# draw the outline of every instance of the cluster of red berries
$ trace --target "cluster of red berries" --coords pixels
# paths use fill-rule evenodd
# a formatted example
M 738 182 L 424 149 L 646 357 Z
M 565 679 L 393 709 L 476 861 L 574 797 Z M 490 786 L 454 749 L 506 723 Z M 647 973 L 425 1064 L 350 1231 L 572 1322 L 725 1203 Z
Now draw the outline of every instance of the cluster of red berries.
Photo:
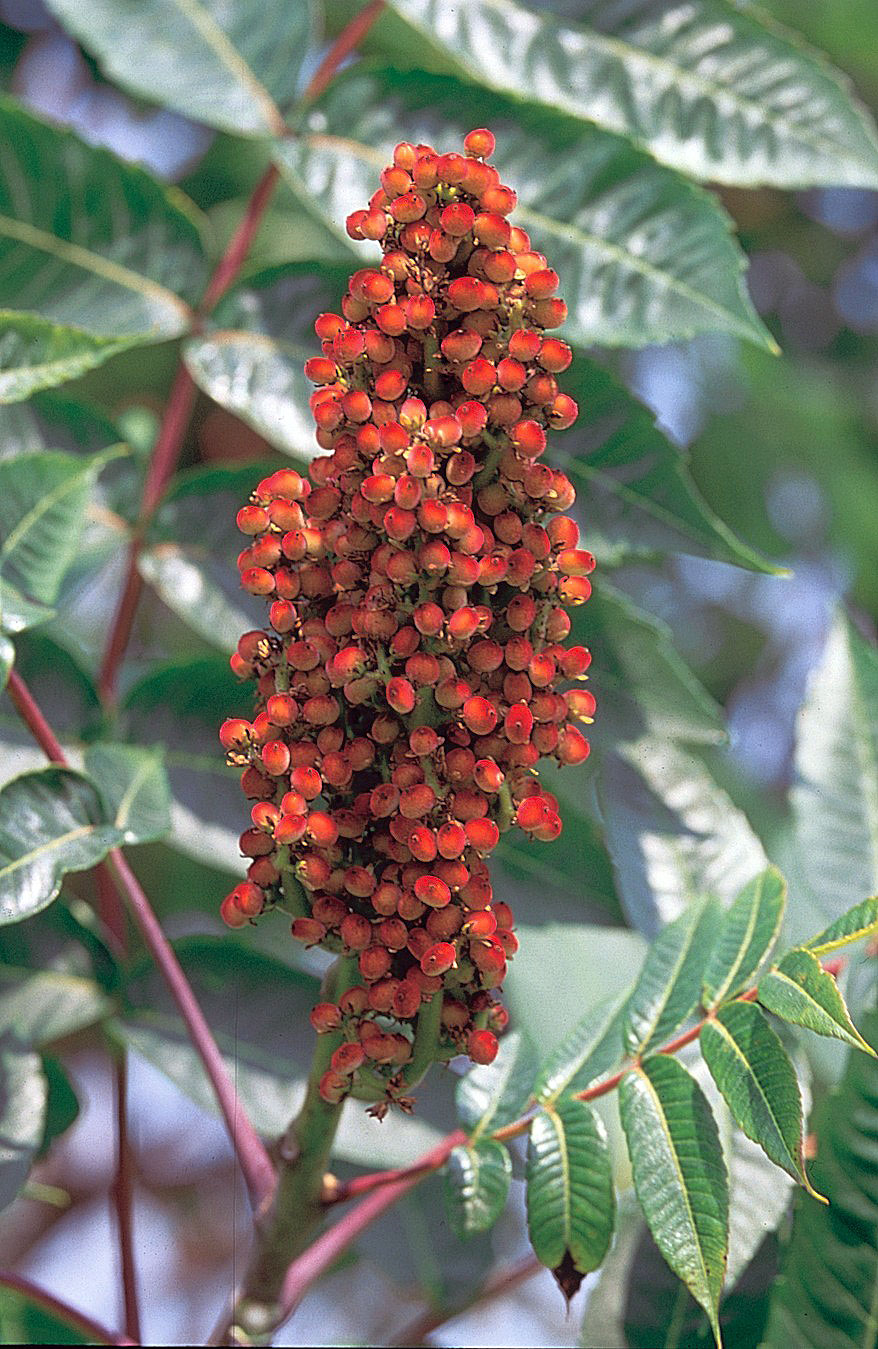
M 316 1030 L 344 1032 L 320 1091 L 332 1102 L 357 1089 L 359 1073 L 398 1099 L 412 1052 L 412 1031 L 425 1003 L 441 998 L 437 1058 L 465 1051 L 477 1062 L 491 1062 L 508 1015 L 494 997 L 517 945 L 510 907 L 494 899 L 485 860 L 511 823 L 546 842 L 562 830 L 556 800 L 534 773 L 542 755 L 570 765 L 584 761 L 590 747 L 574 721 L 591 719 L 595 700 L 586 689 L 559 691 L 558 683 L 583 679 L 591 658 L 586 648 L 562 645 L 572 626 L 564 606 L 587 600 L 593 557 L 579 548 L 576 522 L 563 514 L 576 495 L 568 477 L 541 462 L 548 428 L 568 428 L 578 411 L 555 379 L 571 362 L 570 348 L 543 332 L 564 322 L 557 275 L 508 217 L 517 198 L 485 161 L 494 148 L 492 133 L 477 129 L 464 139 L 465 156 L 401 143 L 368 206 L 347 219 L 349 235 L 382 243 L 383 262 L 353 274 L 339 314 L 320 314 L 315 325 L 324 353 L 306 363 L 321 454 L 310 466 L 310 483 L 289 469 L 262 480 L 237 519 L 250 544 L 239 556 L 242 587 L 270 602 L 268 630 L 245 633 L 231 662 L 238 676 L 258 678 L 259 706 L 253 721 L 227 720 L 220 737 L 254 806 L 240 846 L 252 865 L 221 907 L 226 922 L 237 927 L 282 899 L 282 874 L 294 873 L 308 901 L 291 926 L 294 938 L 357 957 L 360 982 L 311 1014 Z

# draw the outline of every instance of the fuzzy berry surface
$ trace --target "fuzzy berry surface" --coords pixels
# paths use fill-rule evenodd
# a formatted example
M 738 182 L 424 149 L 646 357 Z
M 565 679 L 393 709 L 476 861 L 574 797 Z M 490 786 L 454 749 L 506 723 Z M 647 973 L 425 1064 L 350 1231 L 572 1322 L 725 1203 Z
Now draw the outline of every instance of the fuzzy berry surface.
M 581 764 L 590 749 L 579 723 L 591 721 L 595 698 L 580 686 L 591 660 L 587 648 L 569 644 L 569 607 L 588 600 L 593 562 L 568 514 L 576 493 L 566 475 L 542 462 L 549 432 L 572 425 L 578 410 L 556 379 L 572 360 L 567 343 L 544 334 L 566 318 L 557 274 L 509 217 L 517 199 L 489 162 L 495 137 L 482 128 L 465 137 L 463 154 L 401 143 L 369 204 L 346 220 L 350 237 L 380 242 L 382 261 L 353 273 L 339 314 L 320 314 L 315 325 L 322 351 L 305 364 L 320 453 L 305 477 L 283 468 L 260 482 L 237 517 L 247 543 L 239 558 L 242 587 L 269 604 L 267 628 L 243 634 L 231 664 L 238 677 L 256 680 L 257 704 L 252 721 L 229 719 L 219 736 L 252 804 L 250 827 L 240 837 L 249 877 L 223 901 L 222 916 L 234 928 L 285 902 L 283 874 L 294 874 L 307 901 L 292 923 L 292 938 L 356 958 L 360 982 L 311 1016 L 316 1031 L 344 1037 L 320 1092 L 337 1102 L 368 1077 L 373 1100 L 377 1081 L 387 1103 L 402 1102 L 417 1022 L 427 1004 L 442 999 L 436 1059 L 467 1053 L 476 1063 L 490 1063 L 508 1018 L 498 995 L 517 944 L 510 907 L 494 897 L 487 860 L 504 830 L 516 825 L 539 845 L 561 833 L 557 799 L 539 783 L 538 763 Z

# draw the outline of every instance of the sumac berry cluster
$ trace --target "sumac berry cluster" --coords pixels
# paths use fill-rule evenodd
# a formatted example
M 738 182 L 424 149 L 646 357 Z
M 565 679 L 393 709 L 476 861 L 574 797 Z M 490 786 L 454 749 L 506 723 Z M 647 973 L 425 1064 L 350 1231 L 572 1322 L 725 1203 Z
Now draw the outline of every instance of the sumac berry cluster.
M 317 388 L 311 401 L 320 448 L 307 481 L 290 468 L 261 481 L 237 519 L 249 542 L 239 559 L 242 587 L 270 602 L 268 629 L 245 633 L 231 662 L 237 675 L 258 679 L 258 709 L 253 721 L 227 720 L 220 737 L 254 805 L 240 848 L 251 860 L 247 879 L 223 901 L 223 918 L 238 927 L 283 898 L 283 873 L 297 876 L 307 901 L 291 928 L 295 939 L 357 957 L 360 982 L 312 1012 L 315 1029 L 345 1035 L 320 1086 L 329 1101 L 378 1081 L 391 1101 L 402 1093 L 416 1022 L 426 1003 L 442 999 L 437 1058 L 465 1051 L 478 1062 L 490 1062 L 508 1015 L 495 997 L 517 945 L 510 908 L 494 899 L 486 861 L 504 829 L 515 823 L 537 841 L 552 841 L 562 829 L 556 802 L 534 771 L 541 756 L 576 765 L 590 749 L 576 721 L 590 721 L 595 702 L 589 691 L 558 686 L 584 678 L 591 657 L 584 647 L 563 645 L 571 626 L 565 607 L 588 599 L 593 556 L 578 547 L 578 526 L 562 512 L 575 501 L 570 480 L 542 462 L 547 429 L 569 427 L 578 410 L 555 379 L 572 360 L 568 345 L 543 333 L 565 320 L 556 274 L 508 217 L 517 198 L 488 163 L 494 136 L 479 129 L 466 136 L 463 155 L 400 143 L 368 207 L 348 217 L 349 235 L 382 243 L 383 261 L 353 274 L 339 314 L 321 314 L 314 325 L 323 350 L 304 367 Z

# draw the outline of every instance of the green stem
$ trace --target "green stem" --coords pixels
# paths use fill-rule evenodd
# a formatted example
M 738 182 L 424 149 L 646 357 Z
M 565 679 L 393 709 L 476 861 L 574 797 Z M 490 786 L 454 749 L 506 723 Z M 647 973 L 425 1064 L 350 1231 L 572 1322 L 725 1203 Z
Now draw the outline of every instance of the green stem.
M 441 1018 L 443 999 L 441 991 L 434 994 L 428 1003 L 423 1004 L 418 1014 L 412 1057 L 404 1071 L 404 1079 L 407 1086 L 412 1087 L 416 1085 L 422 1080 L 432 1063 L 436 1061 L 438 1044 L 441 1027 Z
M 325 1210 L 322 1200 L 323 1183 L 343 1105 L 325 1102 L 319 1092 L 319 1082 L 329 1066 L 332 1055 L 344 1038 L 341 1031 L 318 1036 L 304 1103 L 280 1141 L 278 1183 L 272 1208 L 259 1224 L 256 1248 L 235 1308 L 229 1334 L 232 1342 L 254 1343 L 265 1339 L 275 1328 L 282 1316 L 279 1299 L 287 1267 L 306 1247 Z M 346 989 L 359 982 L 357 957 L 341 957 L 326 979 L 326 996 L 336 1001 Z
M 424 389 L 431 402 L 438 400 L 442 397 L 441 366 L 439 355 L 439 346 L 437 337 L 431 333 L 425 333 L 423 343 L 423 369 Z

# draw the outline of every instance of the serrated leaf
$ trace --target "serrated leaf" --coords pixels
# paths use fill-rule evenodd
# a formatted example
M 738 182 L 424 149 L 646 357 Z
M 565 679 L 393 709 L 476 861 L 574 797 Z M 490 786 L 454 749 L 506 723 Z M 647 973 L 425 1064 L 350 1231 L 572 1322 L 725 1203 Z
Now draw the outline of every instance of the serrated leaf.
M 512 1174 L 512 1162 L 507 1148 L 500 1143 L 489 1139 L 482 1139 L 474 1147 L 458 1146 L 450 1153 L 445 1174 L 445 1190 L 447 1210 L 452 1228 L 458 1237 L 464 1239 L 490 1229 L 501 1215 L 507 1200 Z
M 811 1190 L 802 1159 L 803 1107 L 795 1070 L 779 1038 L 768 1024 L 759 1008 L 748 1002 L 735 1001 L 720 1009 L 704 1026 L 699 1041 L 702 1055 L 717 1086 L 738 1124 L 748 1138 L 759 1144 L 774 1163 Z
M 839 1039 L 877 1058 L 878 1053 L 863 1039 L 852 1022 L 842 995 L 834 978 L 823 969 L 815 954 L 805 949 L 794 949 L 786 954 L 758 983 L 758 999 L 761 1004 L 784 1020 L 811 1030 L 818 1034 Z
M 102 459 L 87 460 L 71 454 L 43 451 L 0 461 L 0 620 L 7 629 L 17 630 L 21 625 L 21 597 L 42 607 L 53 604 L 65 573 L 76 555 L 94 478 Z
M 0 969 L 0 1034 L 12 1035 L 20 1045 L 30 1048 L 39 1047 L 93 1025 L 106 1015 L 110 1007 L 109 998 L 93 980 L 71 974 L 47 970 L 37 971 L 3 965 Z
M 541 1262 L 553 1271 L 569 1300 L 584 1275 L 600 1266 L 612 1238 L 615 1215 L 615 1199 L 610 1158 L 602 1123 L 586 1103 L 565 1096 L 539 1112 L 532 1125 L 529 1138 L 526 1173 L 528 1230 L 535 1254 Z
M 70 325 L 56 324 L 36 315 L 17 313 L 11 310 L 0 310 L 0 405 L 15 404 L 29 398 L 33 393 L 65 383 L 103 363 L 113 355 L 129 347 L 136 340 L 98 336 Z
M 661 620 L 654 618 L 603 578 L 596 579 L 588 605 L 573 614 L 573 640 L 587 642 L 593 657 L 591 687 L 598 701 L 600 728 L 608 743 L 626 739 L 632 740 L 645 733 L 688 742 L 720 743 L 727 739 L 722 712 L 673 647 L 671 631 Z
M 700 179 L 750 186 L 878 185 L 878 141 L 870 118 L 854 100 L 845 81 L 819 57 L 761 17 L 722 0 L 669 8 L 665 0 L 639 0 L 620 6 L 601 0 L 582 0 L 577 13 L 587 26 L 581 28 L 506 0 L 468 0 L 468 4 L 450 7 L 441 0 L 391 0 L 390 7 L 402 22 L 379 24 L 374 36 L 398 66 L 457 70 L 472 82 L 509 93 L 518 100 L 595 123 L 631 139 L 666 164 Z
M 747 884 L 724 915 L 715 947 L 708 963 L 703 982 L 703 1004 L 708 1010 L 745 990 L 769 953 L 780 930 L 786 902 L 786 883 L 780 872 L 771 866 Z
M 389 71 L 353 72 L 331 89 L 308 118 L 312 134 L 280 141 L 274 154 L 288 187 L 303 205 L 322 210 L 325 220 L 339 232 L 347 215 L 374 192 L 380 170 L 389 159 L 401 125 L 414 141 L 428 137 L 433 144 L 457 145 L 473 122 L 493 127 L 499 144 L 493 160 L 504 181 L 515 187 L 520 203 L 515 217 L 561 275 L 569 311 L 567 332 L 574 340 L 589 344 L 636 346 L 720 329 L 772 348 L 773 341 L 754 312 L 742 282 L 742 261 L 727 220 L 715 201 L 616 138 L 566 119 L 548 121 L 514 102 L 440 78 L 420 76 L 417 82 Z
M 553 1051 L 542 1065 L 533 1088 L 534 1094 L 541 1103 L 552 1103 L 564 1092 L 575 1094 L 586 1089 L 620 1064 L 622 1057 L 620 1042 L 630 994 L 626 993 L 620 997 L 605 1001 L 588 1013 Z
M 27 1176 L 33 1158 L 42 1139 L 47 1098 L 47 1087 L 39 1055 L 16 1045 L 5 1036 L 0 1048 L 0 1208 L 5 1208 L 17 1195 Z
M 312 324 L 319 313 L 336 308 L 345 283 L 340 272 L 335 286 L 331 285 L 335 272 L 319 275 L 300 264 L 264 271 L 225 299 L 215 315 L 216 331 L 188 341 L 183 354 L 194 381 L 217 402 L 232 411 L 281 450 L 305 461 L 318 452 L 309 402 L 313 387 L 304 375 L 303 365 L 317 350 Z
M 503 1037 L 498 1054 L 491 1064 L 476 1066 L 460 1079 L 455 1094 L 456 1105 L 460 1119 L 474 1141 L 516 1120 L 524 1113 L 531 1098 L 538 1064 L 534 1046 L 524 1031 L 515 1031 Z
M 701 761 L 678 746 L 656 738 L 645 737 L 632 746 L 605 756 L 599 788 L 601 808 L 623 907 L 630 921 L 649 936 L 704 894 L 713 894 L 723 901 L 731 901 L 741 888 L 768 865 L 764 850 L 745 817 L 716 782 Z
M 106 807 L 108 817 L 119 831 L 125 844 L 134 844 L 159 840 L 170 830 L 170 792 L 162 756 L 158 751 L 104 742 L 89 746 L 84 757 L 84 769 L 97 787 Z
M 651 945 L 639 978 L 628 1002 L 623 1038 L 627 1053 L 639 1056 L 651 1047 L 657 1048 L 674 1033 L 698 1005 L 701 988 L 701 974 L 714 942 L 719 922 L 719 909 L 715 901 L 708 900 L 695 904 L 662 930 Z
M 187 301 L 196 299 L 203 283 L 205 266 L 195 211 L 179 191 L 160 186 L 146 172 L 78 139 L 74 134 L 41 120 L 7 98 L 0 98 L 0 310 L 30 313 L 58 326 L 82 331 L 92 338 L 125 338 L 147 343 L 175 337 L 188 329 L 191 315 Z M 91 354 L 96 358 L 100 344 L 91 342 Z
M 807 949 L 819 957 L 839 948 L 857 941 L 878 931 L 878 897 L 871 897 L 854 906 L 806 944 Z
M 806 1349 L 864 1349 L 875 1345 L 875 1290 L 878 1285 L 878 1250 L 874 1238 L 878 1217 L 875 1176 L 878 1165 L 878 1065 L 873 1059 L 852 1053 L 839 1088 L 822 1101 L 811 1122 L 817 1141 L 816 1157 L 810 1167 L 815 1185 L 830 1198 L 830 1206 L 819 1204 L 803 1192 L 797 1196 L 792 1229 L 771 1303 L 768 1325 L 762 1342 L 766 1349 L 787 1349 L 793 1345 Z M 878 1019 L 872 1011 L 863 1026 L 870 1038 L 878 1042 Z
M 237 135 L 260 135 L 282 129 L 283 120 L 277 105 L 288 102 L 295 94 L 302 66 L 313 35 L 314 7 L 311 0 L 298 0 L 294 3 L 254 7 L 248 0 L 99 0 L 48 0 L 49 6 L 63 24 L 96 58 L 109 78 L 130 91 L 173 108 L 191 118 Z
M 796 779 L 791 794 L 794 829 L 792 851 L 800 857 L 803 883 L 822 914 L 833 918 L 867 895 L 878 892 L 878 655 L 840 615 L 831 631 L 820 663 L 813 675 L 797 726 Z
M 85 777 L 69 769 L 54 767 L 20 775 L 0 789 L 0 924 L 19 922 L 46 907 L 56 898 L 65 874 L 89 869 L 106 856 L 107 852 L 121 842 L 121 833 L 106 819 L 105 808 L 94 787 Z
M 654 1055 L 624 1077 L 620 1086 L 620 1112 L 632 1165 L 636 1193 L 649 1227 L 663 1257 L 708 1314 L 718 1341 L 717 1307 L 724 1279 L 728 1245 L 728 1180 L 716 1124 L 709 1106 L 695 1080 L 675 1058 Z

